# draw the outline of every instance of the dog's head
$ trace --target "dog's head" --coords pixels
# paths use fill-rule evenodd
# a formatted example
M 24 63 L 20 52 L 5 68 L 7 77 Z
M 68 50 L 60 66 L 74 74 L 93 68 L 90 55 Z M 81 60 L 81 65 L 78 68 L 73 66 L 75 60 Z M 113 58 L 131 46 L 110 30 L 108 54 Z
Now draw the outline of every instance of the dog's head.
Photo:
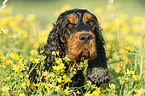
M 74 10 L 69 10 L 63 13 L 59 16 L 56 24 L 58 28 L 60 36 L 60 40 L 64 43 L 67 50 L 68 55 L 69 55 L 74 62 L 80 61 L 79 60 L 83 57 L 85 59 L 91 60 L 95 58 L 96 58 L 97 54 L 97 48 L 99 45 L 100 42 L 101 44 L 103 40 L 100 25 L 99 27 L 98 21 L 95 15 L 94 15 L 88 11 L 83 9 L 72 9 Z

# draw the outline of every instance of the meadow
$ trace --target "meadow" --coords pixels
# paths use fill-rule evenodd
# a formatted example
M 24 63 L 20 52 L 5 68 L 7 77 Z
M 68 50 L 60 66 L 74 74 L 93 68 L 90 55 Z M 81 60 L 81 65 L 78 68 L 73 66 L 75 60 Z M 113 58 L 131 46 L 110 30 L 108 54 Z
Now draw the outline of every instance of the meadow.
M 77 64 L 75 69 L 70 68 L 67 74 L 64 74 L 65 65 L 62 63 L 62 59 L 66 61 L 66 62 L 71 60 L 67 56 L 64 58 L 56 58 L 56 66 L 53 66 L 53 71 L 49 73 L 47 71 L 43 71 L 44 67 L 44 61 L 45 57 L 39 54 L 36 50 L 40 47 L 44 48 L 43 47 L 46 42 L 48 36 L 53 27 L 51 22 L 55 23 L 57 16 L 61 13 L 68 9 L 72 8 L 69 4 L 64 5 L 58 10 L 52 9 L 56 11 L 51 13 L 53 18 L 50 22 L 47 23 L 40 19 L 38 19 L 42 17 L 32 13 L 28 14 L 24 12 L 22 14 L 18 14 L 19 9 L 14 9 L 10 5 L 0 12 L 0 74 L 0 95 L 5 96 L 54 96 L 68 96 L 72 95 L 79 94 L 79 88 L 72 88 L 70 87 L 64 88 L 64 84 L 71 82 L 71 77 L 75 74 L 76 70 L 84 69 L 84 75 L 86 72 L 87 63 L 85 60 L 82 64 Z M 105 45 L 108 67 L 110 75 L 110 82 L 99 87 L 97 87 L 90 82 L 89 80 L 85 79 L 85 86 L 86 91 L 83 96 L 145 96 L 145 17 L 141 16 L 137 16 L 133 13 L 126 13 L 121 10 L 119 3 L 112 4 L 107 3 L 104 7 L 94 7 L 88 6 L 98 18 L 100 25 L 103 30 L 103 34 L 105 41 Z M 30 83 L 30 80 L 28 79 L 30 72 L 29 68 L 31 63 L 34 63 L 35 65 L 40 64 L 36 70 L 40 75 L 37 79 L 40 83 Z M 53 52 L 54 55 L 59 55 L 59 52 Z M 43 77 L 45 77 L 46 82 L 42 82 Z M 44 18 L 52 19 L 48 17 Z

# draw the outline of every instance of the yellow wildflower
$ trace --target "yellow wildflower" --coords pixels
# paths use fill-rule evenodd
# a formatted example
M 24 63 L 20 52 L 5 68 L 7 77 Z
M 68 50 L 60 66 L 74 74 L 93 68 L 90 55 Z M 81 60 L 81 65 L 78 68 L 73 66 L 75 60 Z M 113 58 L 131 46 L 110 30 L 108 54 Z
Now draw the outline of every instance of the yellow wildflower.
M 20 93 L 19 96 L 27 96 L 23 93 Z
M 122 13 L 121 15 L 121 19 L 124 20 L 128 20 L 129 18 L 128 14 Z
M 134 16 L 132 19 L 133 22 L 136 23 L 142 23 L 143 22 L 143 18 L 138 16 Z
M 96 90 L 92 92 L 94 93 L 90 94 L 93 96 L 97 96 L 98 94 L 98 92 Z
M 33 82 L 31 86 L 31 89 L 34 90 L 35 86 L 39 86 Z
M 68 88 L 67 90 L 66 88 L 63 92 L 66 94 L 70 93 L 69 92 Z
M 66 55 L 63 59 L 66 61 L 64 62 L 71 61 L 71 59 L 69 58 L 70 57 Z
M 127 68 L 127 74 L 134 74 L 134 71 L 129 71 Z
M 32 56 L 30 60 L 32 62 L 34 59 Z
M 42 73 L 42 75 L 47 76 L 49 73 L 46 71 Z
M 62 81 L 62 76 L 59 76 L 58 81 L 60 84 Z
M 5 79 L 9 80 L 11 79 L 11 78 L 10 76 Z
M 39 59 L 34 58 L 34 62 L 37 63 L 41 62 L 40 61 Z
M 138 80 L 138 76 L 134 75 L 131 77 L 133 77 L 136 82 Z
M 48 90 L 46 91 L 48 91 L 51 89 L 47 86 L 44 87 Z
M 41 88 L 42 87 L 44 86 L 44 83 L 39 83 Z M 36 84 L 35 86 L 37 86 Z
M 56 64 L 62 64 L 63 63 L 61 58 L 56 58 L 55 61 Z
M 7 86 L 3 86 L 5 87 L 2 87 L 2 91 L 5 92 L 7 91 L 7 93 L 10 89 L 11 88 Z
M 6 56 L 2 55 L 0 57 L 3 61 L 5 58 L 5 57 Z
M 119 49 L 119 53 L 121 54 L 126 53 L 129 52 L 124 49 Z
M 24 16 L 20 14 L 17 14 L 15 17 L 16 22 L 20 22 L 24 20 Z
M 59 70 L 60 72 L 60 70 L 59 66 L 52 66 L 52 68 L 58 72 Z
M 115 36 L 111 34 L 105 34 L 104 36 L 105 40 L 110 41 L 114 41 L 115 40 Z
M 62 70 L 66 67 L 65 66 L 63 63 L 59 66 L 60 70 Z
M 22 83 L 22 86 L 25 90 L 26 86 L 26 83 Z
M 26 20 L 30 22 L 35 20 L 35 15 L 33 14 L 29 14 L 26 18 Z
M 27 83 L 28 88 L 31 84 L 30 85 L 30 80 L 28 78 L 26 81 Z
M 137 33 L 141 32 L 141 30 L 140 26 L 136 24 L 132 24 L 132 27 L 131 27 L 133 31 L 137 32 Z
M 20 65 L 17 65 L 13 64 L 13 66 L 12 70 L 14 70 L 14 71 L 19 73 Z
M 31 50 L 30 53 L 32 56 L 37 55 L 38 54 L 37 50 Z

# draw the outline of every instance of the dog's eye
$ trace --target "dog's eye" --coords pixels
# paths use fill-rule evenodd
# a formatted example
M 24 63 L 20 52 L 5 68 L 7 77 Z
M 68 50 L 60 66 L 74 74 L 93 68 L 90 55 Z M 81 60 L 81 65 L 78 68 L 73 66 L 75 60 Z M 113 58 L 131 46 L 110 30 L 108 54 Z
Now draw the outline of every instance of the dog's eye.
M 68 28 L 73 26 L 72 25 L 72 24 L 69 23 L 68 26 Z
M 94 21 L 89 21 L 89 25 L 92 26 L 95 24 Z

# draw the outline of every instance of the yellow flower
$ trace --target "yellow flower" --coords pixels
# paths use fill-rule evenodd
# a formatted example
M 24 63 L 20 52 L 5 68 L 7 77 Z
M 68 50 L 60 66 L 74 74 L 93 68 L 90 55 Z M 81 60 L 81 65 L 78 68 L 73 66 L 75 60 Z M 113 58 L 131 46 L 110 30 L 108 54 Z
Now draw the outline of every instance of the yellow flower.
M 21 31 L 19 32 L 22 36 L 27 37 L 28 35 L 29 34 L 25 31 Z
M 63 92 L 66 94 L 70 93 L 69 92 L 68 88 L 67 90 L 66 88 Z
M 50 91 L 50 88 L 47 86 L 44 87 L 48 90 L 46 91 Z
M 138 76 L 134 75 L 131 77 L 133 77 L 136 82 L 138 80 Z
M 20 22 L 24 20 L 24 16 L 20 14 L 17 14 L 15 17 L 16 22 Z
M 2 91 L 5 92 L 7 91 L 7 93 L 10 89 L 11 88 L 7 86 L 3 86 L 5 87 L 2 87 Z
M 59 66 L 52 66 L 52 68 L 58 72 L 59 70 L 60 72 L 60 70 Z
M 111 34 L 105 34 L 104 37 L 106 41 L 114 41 L 115 40 L 115 36 Z
M 41 88 L 42 87 L 44 86 L 44 83 L 39 83 Z M 36 84 L 35 86 L 37 86 Z
M 66 67 L 65 66 L 62 62 L 59 67 L 61 71 L 62 70 Z
M 20 93 L 19 96 L 27 96 L 23 93 Z
M 98 92 L 96 90 L 92 92 L 94 93 L 90 94 L 93 96 L 98 96 Z
M 20 65 L 17 65 L 13 64 L 13 66 L 12 70 L 14 70 L 14 71 L 19 73 Z
M 30 85 L 30 80 L 28 78 L 26 81 L 27 83 L 28 88 L 31 84 Z
M 123 59 L 124 60 L 126 64 L 128 64 L 130 59 L 126 56 L 124 56 Z
M 38 54 L 37 50 L 31 50 L 30 53 L 32 56 L 37 55 Z
M 136 23 L 142 23 L 143 22 L 143 18 L 138 16 L 134 16 L 132 19 L 133 22 Z
M 55 52 L 54 50 L 52 53 L 52 55 L 59 55 L 59 51 Z
M 59 76 L 58 81 L 60 84 L 62 81 L 62 76 Z
M 47 76 L 49 73 L 46 71 L 42 73 L 42 75 Z
M 126 41 L 130 43 L 134 46 L 136 47 L 138 45 L 137 38 L 131 35 L 127 35 L 129 36 L 126 36 Z
M 31 22 L 35 20 L 35 15 L 33 14 L 29 14 L 26 18 L 27 21 Z
M 34 62 L 37 63 L 41 62 L 40 61 L 39 59 L 34 58 Z
M 5 79 L 9 80 L 11 79 L 11 78 L 10 76 Z
M 132 30 L 138 33 L 142 31 L 141 30 L 140 26 L 136 24 L 132 24 L 132 27 L 131 25 Z
M 0 57 L 3 61 L 5 58 L 5 57 L 6 56 L 2 55 Z
M 63 63 L 61 58 L 55 58 L 55 63 L 58 64 L 62 64 Z
M 129 18 L 128 14 L 122 13 L 121 15 L 121 19 L 124 20 L 128 20 Z
M 34 59 L 32 56 L 30 60 L 32 62 Z
M 20 58 L 21 57 L 17 54 L 10 53 L 10 57 L 14 59 L 19 60 Z
M 26 83 L 22 83 L 22 86 L 25 90 L 26 86 Z
M 134 74 L 134 71 L 129 71 L 127 68 L 127 74 Z
M 71 59 L 69 58 L 70 57 L 66 55 L 63 59 L 66 61 L 64 62 L 71 61 Z
M 121 54 L 126 53 L 129 52 L 124 49 L 119 49 L 119 53 Z
M 34 90 L 35 86 L 39 86 L 33 82 L 31 86 L 31 89 Z

